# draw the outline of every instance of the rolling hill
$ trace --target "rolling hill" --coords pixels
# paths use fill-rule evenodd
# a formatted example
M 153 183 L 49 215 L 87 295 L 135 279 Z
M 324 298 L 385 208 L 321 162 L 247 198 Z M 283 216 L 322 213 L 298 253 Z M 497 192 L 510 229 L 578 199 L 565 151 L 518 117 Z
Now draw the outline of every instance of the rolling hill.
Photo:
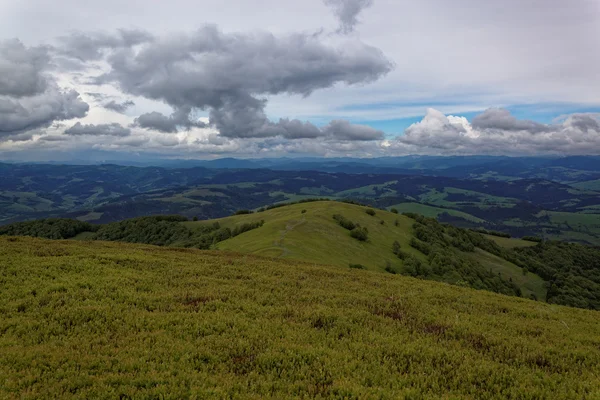
M 387 270 L 405 274 L 412 274 L 406 267 L 406 259 L 401 260 L 393 252 L 393 244 L 396 240 L 405 255 L 411 256 L 426 264 L 429 258 L 411 245 L 414 235 L 414 220 L 406 216 L 382 210 L 375 210 L 373 217 L 365 212 L 370 208 L 339 202 L 319 201 L 290 205 L 252 214 L 234 216 L 210 221 L 184 222 L 183 224 L 192 230 L 217 222 L 222 226 L 232 229 L 239 225 L 265 220 L 264 226 L 257 230 L 250 231 L 216 244 L 215 248 L 223 250 L 243 252 L 264 256 L 285 258 L 347 267 L 351 264 L 360 264 L 368 269 L 382 272 Z M 524 277 L 521 268 L 506 260 L 499 262 L 498 258 L 481 249 L 477 249 L 481 257 L 469 257 L 473 262 L 481 265 L 486 272 L 491 269 L 494 275 L 499 274 L 505 279 L 519 282 L 523 296 L 528 297 L 534 294 L 536 298 L 544 299 L 546 293 L 543 280 L 535 274 L 529 274 Z M 368 240 L 363 242 L 352 238 L 349 233 L 334 220 L 333 215 L 340 215 L 357 224 L 368 229 Z M 437 276 L 435 279 L 458 283 L 466 276 L 445 277 Z M 456 257 L 466 256 L 466 252 L 456 251 Z M 515 242 L 522 242 L 514 239 L 507 239 L 504 245 Z
M 221 160 L 204 166 L 233 169 L 135 167 L 111 165 L 52 165 L 0 164 L 0 224 L 44 218 L 69 218 L 101 224 L 142 216 L 177 214 L 190 218 L 209 219 L 225 217 L 240 209 L 257 209 L 262 206 L 310 198 L 353 199 L 380 208 L 395 208 L 436 217 L 439 221 L 467 228 L 483 228 L 509 233 L 513 236 L 539 236 L 552 239 L 600 245 L 600 225 L 597 220 L 600 204 L 600 193 L 578 184 L 598 178 L 596 173 L 578 180 L 573 177 L 558 182 L 543 174 L 521 174 L 526 166 L 541 165 L 559 160 L 476 158 L 405 159 L 411 166 L 407 169 L 370 173 L 369 163 L 348 164 L 346 160 L 328 161 L 340 166 L 333 171 L 310 170 L 234 169 L 239 168 L 277 168 L 277 163 L 250 163 L 237 160 Z M 594 166 L 595 157 L 581 160 L 562 160 L 556 168 L 581 167 L 587 162 Z M 374 160 L 380 168 L 383 164 L 390 166 L 399 159 Z M 498 171 L 488 169 L 491 165 L 478 166 L 480 161 L 502 167 Z M 300 169 L 309 168 L 313 163 L 288 164 Z M 420 170 L 419 164 L 428 165 L 432 170 Z M 456 168 L 458 173 L 447 175 L 443 173 Z M 466 173 L 476 165 L 479 173 Z M 502 177 L 493 171 L 510 175 Z M 582 217 L 588 223 L 578 223 Z
M 414 214 L 402 215 L 361 205 L 339 202 L 310 200 L 295 204 L 272 205 L 254 212 L 241 210 L 235 216 L 214 220 L 193 222 L 182 216 L 156 216 L 135 218 L 109 224 L 97 225 L 70 219 L 48 219 L 0 226 L 0 235 L 29 236 L 53 239 L 74 239 L 86 241 L 115 241 L 184 248 L 215 249 L 350 268 L 365 269 L 387 274 L 398 274 L 564 305 L 600 310 L 600 248 L 531 238 L 536 242 L 495 236 L 503 234 L 485 230 L 481 233 L 440 223 L 434 219 Z
M 0 390 L 0 398 L 167 398 L 399 398 L 578 399 L 600 397 L 600 328 L 595 311 L 581 310 L 400 276 L 236 253 L 105 242 L 56 241 L 19 237 L 0 237 Z

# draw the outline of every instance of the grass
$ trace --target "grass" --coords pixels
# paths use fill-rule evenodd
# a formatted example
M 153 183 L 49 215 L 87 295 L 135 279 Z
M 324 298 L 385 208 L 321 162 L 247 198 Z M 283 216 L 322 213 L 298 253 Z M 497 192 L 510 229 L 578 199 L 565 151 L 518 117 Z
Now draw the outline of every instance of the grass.
M 435 189 L 430 189 L 430 191 L 419 196 L 421 202 L 432 204 L 436 206 L 456 208 L 460 207 L 463 201 L 455 202 L 446 200 L 449 194 L 460 194 L 468 196 L 468 202 L 482 208 L 497 207 L 503 207 L 510 208 L 514 207 L 518 200 L 511 198 L 494 196 L 479 192 L 455 188 L 449 187 L 445 187 L 442 192 Z
M 346 267 L 351 264 L 362 264 L 369 270 L 383 272 L 390 268 L 399 272 L 405 272 L 404 263 L 393 254 L 392 247 L 394 241 L 398 241 L 403 252 L 414 256 L 427 263 L 426 257 L 409 245 L 414 232 L 412 226 L 415 221 L 407 217 L 378 209 L 373 217 L 364 212 L 369 208 L 337 202 L 320 201 L 292 205 L 273 209 L 260 213 L 234 216 L 216 220 L 192 222 L 183 222 L 188 228 L 193 229 L 218 221 L 221 226 L 233 229 L 236 225 L 264 220 L 265 224 L 260 228 L 216 244 L 217 249 L 247 253 L 263 256 L 290 259 Z M 468 254 L 487 268 L 501 274 L 506 280 L 510 277 L 519 285 L 526 283 L 521 289 L 525 297 L 533 293 L 540 299 L 545 299 L 544 281 L 538 276 L 532 273 L 523 279 L 522 269 L 509 262 L 484 252 Z M 347 230 L 338 225 L 332 218 L 334 214 L 338 214 L 368 229 L 368 242 L 360 242 L 352 238 Z M 535 243 L 516 239 L 500 238 L 487 236 L 504 247 L 510 248 L 535 245 Z
M 482 223 L 486 221 L 484 220 L 464 212 L 451 209 L 436 207 L 418 203 L 403 203 L 392 206 L 388 209 L 395 208 L 401 213 L 415 213 L 431 218 L 437 218 L 440 214 L 445 213 L 457 217 L 463 218 L 463 219 L 477 223 Z
M 264 256 L 285 258 L 347 267 L 350 264 L 362 264 L 373 270 L 384 271 L 387 261 L 399 267 L 401 263 L 392 252 L 392 244 L 396 240 L 400 243 L 404 252 L 423 258 L 421 254 L 409 246 L 414 221 L 406 217 L 378 209 L 375 217 L 365 214 L 367 208 L 338 202 L 312 202 L 292 205 L 253 214 L 236 216 L 215 220 L 183 223 L 192 230 L 196 226 L 217 221 L 224 227 L 232 228 L 236 225 L 265 219 L 265 225 L 258 230 L 248 232 L 218 244 L 217 249 L 243 252 Z M 363 243 L 351 238 L 348 231 L 337 224 L 332 218 L 334 214 L 339 214 L 369 229 L 369 241 Z M 397 219 L 398 226 L 394 225 Z
M 424 398 L 465 399 L 591 399 L 600 397 L 600 329 L 597 312 L 557 306 L 437 283 L 358 270 L 270 259 L 232 253 L 174 249 L 116 243 L 65 241 L 2 237 L 0 241 L 0 398 L 38 399 L 101 398 L 342 398 L 419 399 Z
M 388 186 L 393 185 L 398 183 L 398 181 L 391 181 L 381 184 L 377 184 L 360 187 L 338 192 L 335 194 L 339 197 L 358 196 L 364 196 L 362 195 L 370 196 L 374 196 L 378 194 L 377 190 L 386 192 L 379 196 L 383 197 L 388 196 L 392 196 L 397 194 L 395 190 L 389 188 Z
M 509 279 L 515 283 L 520 287 L 525 298 L 530 298 L 532 294 L 538 299 L 543 301 L 546 297 L 546 282 L 536 274 L 529 272 L 524 276 L 522 268 L 510 262 L 477 248 L 474 253 L 469 254 L 470 257 L 487 266 L 495 273 L 500 273 L 504 279 Z
M 578 182 L 570 185 L 572 186 L 579 189 L 585 190 L 600 191 L 600 180 L 590 180 L 592 181 L 588 181 Z
M 516 248 L 536 246 L 536 243 L 515 238 L 508 238 L 491 235 L 483 235 L 487 238 L 496 242 L 499 246 L 510 249 Z

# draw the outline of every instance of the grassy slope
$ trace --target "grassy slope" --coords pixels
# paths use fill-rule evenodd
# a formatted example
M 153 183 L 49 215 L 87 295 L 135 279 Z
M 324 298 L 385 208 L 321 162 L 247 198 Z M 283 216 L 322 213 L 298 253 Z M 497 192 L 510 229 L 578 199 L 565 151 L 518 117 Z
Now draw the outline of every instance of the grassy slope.
M 592 181 L 587 181 L 579 182 L 572 184 L 571 185 L 571 186 L 584 190 L 591 190 L 596 191 L 600 190 L 600 180 L 590 180 Z
M 333 398 L 490 398 L 565 399 L 598 398 L 600 394 L 600 328 L 596 312 L 552 305 L 404 277 L 235 254 L 102 242 L 53 241 L 25 238 L 0 238 L 0 398 L 281 398 L 310 397 Z
M 282 207 L 255 214 L 236 216 L 215 220 L 225 227 L 233 227 L 237 224 L 265 220 L 265 226 L 217 244 L 219 249 L 237 251 L 272 257 L 283 257 L 293 259 L 347 267 L 351 263 L 360 263 L 373 270 L 384 270 L 387 261 L 400 267 L 401 263 L 392 253 L 392 244 L 396 239 L 401 245 L 403 250 L 420 258 L 424 257 L 409 246 L 414 221 L 407 217 L 379 210 L 375 216 L 370 216 L 365 213 L 366 208 L 338 202 L 313 202 Z M 331 217 L 337 213 L 369 229 L 369 243 L 364 243 L 351 238 L 348 231 L 337 224 Z M 185 223 L 189 228 L 208 222 Z M 400 226 L 394 226 L 397 219 Z M 380 225 L 381 219 L 386 224 Z M 302 209 L 308 212 L 302 214 Z
M 523 275 L 523 270 L 517 266 L 501 258 L 477 248 L 475 252 L 468 255 L 490 268 L 496 273 L 500 273 L 505 278 L 509 278 L 520 287 L 525 298 L 530 298 L 531 294 L 535 295 L 537 299 L 544 301 L 547 291 L 545 281 L 537 275 L 530 273 Z
M 510 249 L 514 248 L 527 247 L 535 246 L 537 243 L 520 239 L 512 238 L 507 238 L 491 235 L 483 235 L 487 238 L 496 242 L 499 246 Z
M 485 222 L 485 220 L 464 212 L 456 210 L 437 207 L 427 205 L 418 203 L 403 203 L 392 206 L 388 209 L 395 208 L 400 212 L 415 213 L 428 217 L 432 218 L 436 218 L 443 213 L 447 213 L 453 216 L 459 217 L 464 219 L 470 221 L 478 223 Z
M 407 217 L 378 209 L 375 218 L 365 213 L 366 208 L 354 205 L 336 202 L 313 202 L 282 207 L 255 214 L 235 216 L 217 220 L 222 226 L 231 228 L 241 223 L 265 220 L 265 226 L 217 244 L 219 249 L 272 257 L 278 257 L 346 267 L 350 264 L 361 264 L 372 270 L 383 271 L 388 261 L 395 267 L 402 271 L 402 262 L 392 254 L 392 243 L 396 240 L 400 243 L 404 252 L 411 254 L 425 261 L 425 257 L 409 245 L 413 232 L 412 226 L 414 221 Z M 521 268 L 507 261 L 481 250 L 473 256 L 485 266 L 522 286 L 523 294 L 528 297 L 532 292 L 540 299 L 546 298 L 542 279 L 533 273 L 523 276 Z M 369 228 L 369 243 L 362 243 L 350 237 L 348 231 L 339 226 L 331 217 L 336 213 Z M 511 247 L 536 244 L 516 239 L 504 239 L 501 245 Z M 185 222 L 188 227 L 192 228 L 215 221 Z M 380 225 L 382 219 L 386 224 Z M 396 219 L 400 225 L 395 226 Z M 306 210 L 305 215 L 300 212 Z

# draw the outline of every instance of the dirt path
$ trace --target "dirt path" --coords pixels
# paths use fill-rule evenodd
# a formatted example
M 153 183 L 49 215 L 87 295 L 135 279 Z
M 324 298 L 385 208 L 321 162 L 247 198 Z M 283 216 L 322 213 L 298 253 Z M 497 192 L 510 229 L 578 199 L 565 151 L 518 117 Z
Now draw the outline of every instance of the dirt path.
M 304 214 L 301 219 L 302 220 L 296 221 L 292 220 L 287 222 L 285 229 L 280 232 L 280 236 L 279 240 L 275 241 L 275 245 L 281 248 L 282 252 L 281 257 L 285 257 L 290 254 L 290 250 L 285 247 L 284 242 L 286 235 L 297 227 L 301 225 L 306 222 Z

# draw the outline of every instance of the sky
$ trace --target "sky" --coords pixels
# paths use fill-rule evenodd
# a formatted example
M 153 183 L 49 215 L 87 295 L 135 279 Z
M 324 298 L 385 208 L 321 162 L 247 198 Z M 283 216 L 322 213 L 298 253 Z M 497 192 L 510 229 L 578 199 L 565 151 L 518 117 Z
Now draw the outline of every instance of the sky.
M 68 160 L 103 154 L 134 158 L 154 157 L 191 159 L 320 156 L 378 157 L 413 154 L 436 155 L 598 155 L 600 149 L 600 0 L 507 0 L 501 1 L 449 0 L 265 0 L 259 3 L 246 0 L 105 0 L 101 2 L 68 0 L 0 0 L 0 159 L 16 161 Z

